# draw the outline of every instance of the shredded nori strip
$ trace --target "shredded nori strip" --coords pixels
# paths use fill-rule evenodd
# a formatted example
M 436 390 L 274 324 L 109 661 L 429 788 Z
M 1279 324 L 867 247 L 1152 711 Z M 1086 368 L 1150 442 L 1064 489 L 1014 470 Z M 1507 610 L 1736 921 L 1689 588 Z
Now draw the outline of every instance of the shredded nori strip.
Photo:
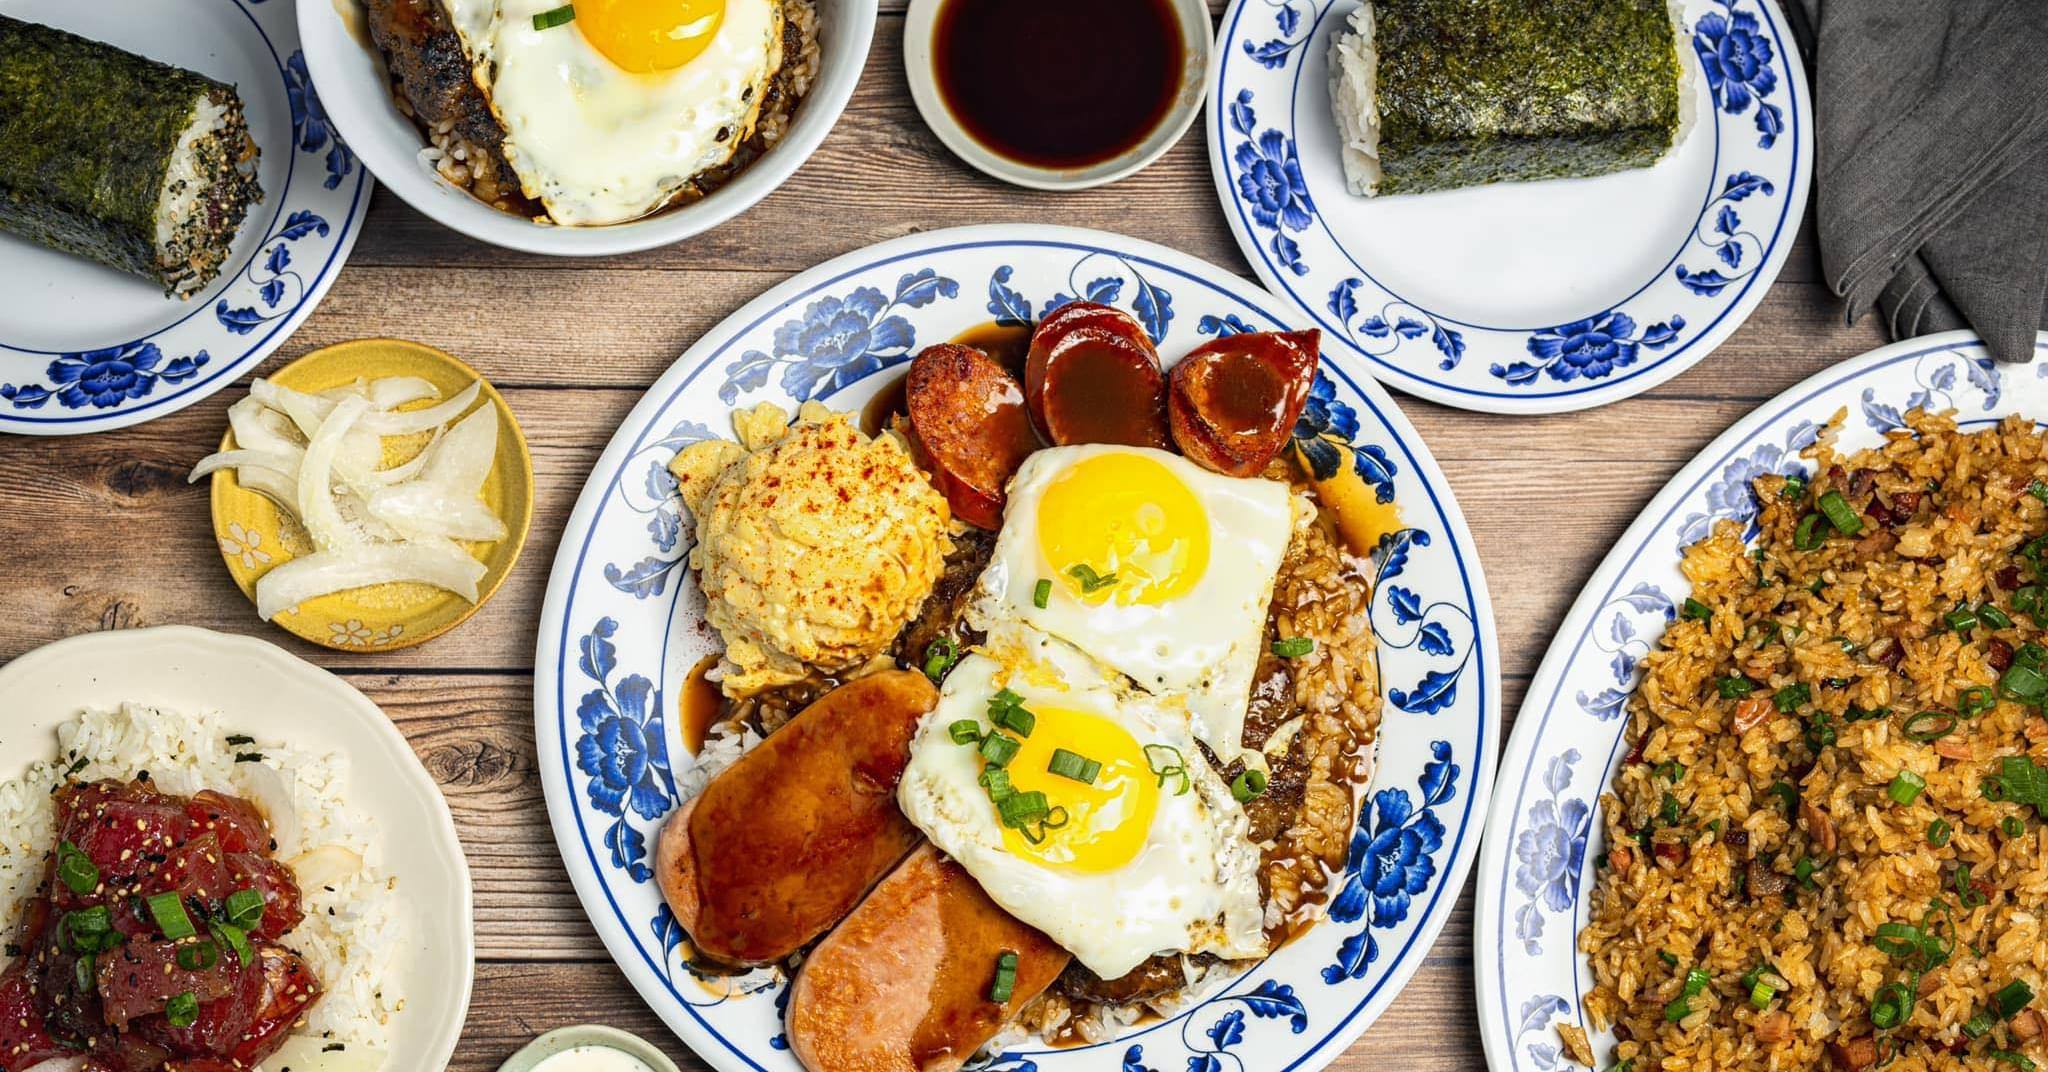
M 1665 0 L 1378 0 L 1374 3 L 1381 194 L 1414 193 L 1502 181 L 1591 176 L 1650 165 L 1671 145 L 1679 123 L 1679 67 L 1675 29 Z
M 168 293 L 198 288 L 215 273 L 250 202 L 260 196 L 253 173 L 253 145 L 248 142 L 235 89 L 212 79 L 57 29 L 0 15 L 0 227 L 52 248 L 86 257 L 161 284 Z M 181 223 L 167 250 L 158 251 L 156 213 L 178 141 L 208 97 L 228 109 L 233 140 L 202 144 L 202 175 L 216 185 L 196 208 L 197 218 Z

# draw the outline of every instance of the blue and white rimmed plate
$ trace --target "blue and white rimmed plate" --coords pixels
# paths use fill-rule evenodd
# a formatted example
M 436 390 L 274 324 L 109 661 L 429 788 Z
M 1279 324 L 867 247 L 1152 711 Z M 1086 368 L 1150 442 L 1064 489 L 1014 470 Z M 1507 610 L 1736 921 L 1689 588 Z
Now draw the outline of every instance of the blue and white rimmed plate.
M 1974 334 L 1954 332 L 1889 345 L 1816 375 L 1755 410 L 1714 441 L 1670 481 L 1617 543 L 1573 606 L 1530 687 L 1501 766 L 1501 788 L 1493 801 L 1478 877 L 1475 965 L 1483 1042 L 1492 1072 L 1558 1072 L 1570 1063 L 1560 1054 L 1558 1023 L 1586 1028 L 1604 1067 L 1613 1041 L 1592 1031 L 1580 1003 L 1592 980 L 1575 941 L 1588 916 L 1595 862 L 1605 850 L 1599 799 L 1625 755 L 1626 708 L 1644 658 L 1690 591 L 1679 569 L 1682 551 L 1724 518 L 1744 523 L 1753 539 L 1758 506 L 1750 485 L 1764 473 L 1811 472 L 1800 454 L 1838 411 L 1847 410 L 1837 446 L 1850 451 L 1879 444 L 1912 407 L 1952 411 L 1964 430 L 1983 429 L 2014 413 L 2048 423 L 2048 332 L 2040 336 L 2033 365 L 1997 366 Z
M 1675 376 L 1724 341 L 1756 307 L 1788 255 L 1807 200 L 1813 154 L 1812 104 L 1794 41 L 1774 0 L 1683 0 L 1696 100 L 1694 129 L 1670 157 L 1651 168 L 1588 179 L 1512 183 L 1410 196 L 1361 199 L 1345 189 L 1328 89 L 1329 49 L 1360 0 L 1234 0 L 1222 23 L 1207 118 L 1212 173 L 1232 231 L 1260 278 L 1391 386 L 1443 404 L 1490 412 L 1541 413 L 1584 408 L 1629 397 Z
M 186 407 L 227 386 L 273 351 L 304 321 L 334 280 L 356 239 L 373 183 L 328 124 L 301 55 L 295 12 L 289 0 L 9 0 L 6 14 L 63 29 L 236 85 L 260 154 L 259 177 L 265 197 L 249 211 L 217 280 L 187 300 L 169 298 L 147 281 L 0 232 L 0 398 L 0 431 L 37 435 L 72 435 L 130 426 Z
M 579 897 L 615 962 L 672 1029 L 722 1072 L 797 1070 L 779 1023 L 786 980 L 771 970 L 736 976 L 694 975 L 682 956 L 683 935 L 651 880 L 649 844 L 678 804 L 677 776 L 692 764 L 672 715 L 691 667 L 714 650 L 699 591 L 683 567 L 689 528 L 665 465 L 682 445 L 729 432 L 733 407 L 812 400 L 853 411 L 890 385 L 920 348 L 998 318 L 1028 320 L 1077 295 L 1131 310 L 1170 361 L 1219 333 L 1292 327 L 1271 296 L 1216 268 L 1156 245 L 1104 233 L 1046 226 L 996 225 L 922 233 L 861 250 L 802 273 L 739 310 L 687 351 L 628 416 L 593 471 L 563 536 L 546 597 L 536 657 L 536 727 L 540 772 L 559 849 Z M 1386 707 L 1376 774 L 1328 920 L 1200 1005 L 1096 1047 L 1006 1053 L 993 1066 L 1008 1072 L 1047 1070 L 1319 1069 L 1390 1005 L 1444 924 L 1472 860 L 1498 745 L 1498 659 L 1491 607 L 1472 539 L 1443 475 L 1411 427 L 1379 387 L 1328 361 L 1299 435 L 1333 435 L 1355 444 L 1370 483 L 1389 488 L 1403 521 L 1378 554 L 1372 616 Z

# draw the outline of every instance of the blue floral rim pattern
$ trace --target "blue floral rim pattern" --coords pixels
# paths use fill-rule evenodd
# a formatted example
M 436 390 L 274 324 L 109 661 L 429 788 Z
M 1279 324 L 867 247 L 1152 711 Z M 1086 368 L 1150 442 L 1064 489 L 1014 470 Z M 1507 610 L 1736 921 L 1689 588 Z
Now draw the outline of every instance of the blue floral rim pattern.
M 1903 413 L 1915 407 L 1953 411 L 1964 427 L 1983 427 L 2014 411 L 2048 422 L 2048 362 L 2001 368 L 1964 332 L 1892 345 L 1796 386 L 1722 436 L 1664 490 L 1618 543 L 1578 601 L 1538 672 L 1502 766 L 1504 790 L 1494 802 L 1482 863 L 1477 946 L 1484 1040 L 1493 1072 L 1560 1072 L 1570 1064 L 1560 1051 L 1555 1026 L 1567 1022 L 1592 1032 L 1579 1003 L 1590 981 L 1573 939 L 1590 910 L 1583 896 L 1595 881 L 1591 863 L 1600 853 L 1599 797 L 1621 759 L 1626 743 L 1626 703 L 1640 677 L 1640 659 L 1651 650 L 1687 590 L 1677 567 L 1682 551 L 1725 519 L 1743 525 L 1745 539 L 1755 538 L 1758 509 L 1751 486 L 1758 475 L 1805 473 L 1800 452 L 1815 442 L 1821 422 L 1846 409 L 1840 446 L 1856 450 L 1904 427 Z M 2048 334 L 2036 347 L 2048 354 Z
M 273 91 L 289 106 L 291 141 L 263 147 L 287 161 L 281 189 L 267 192 L 272 211 L 268 225 L 253 212 L 244 227 L 267 227 L 246 261 L 228 267 L 208 292 L 212 300 L 164 304 L 176 318 L 145 336 L 73 351 L 47 351 L 0 342 L 0 355 L 14 362 L 43 361 L 38 375 L 9 371 L 0 381 L 0 431 L 86 431 L 135 423 L 140 414 L 169 412 L 213 393 L 268 355 L 311 311 L 350 251 L 374 182 L 328 122 L 298 47 L 295 12 L 288 0 L 216 0 L 231 4 L 248 22 L 270 56 L 279 77 Z
M 556 834 L 593 922 L 644 997 L 713 1064 L 723 1068 L 792 1068 L 771 1009 L 788 991 L 772 970 L 721 981 L 693 972 L 680 929 L 648 885 L 648 838 L 680 799 L 677 777 L 690 761 L 673 753 L 662 697 L 689 666 L 668 650 L 692 635 L 699 597 L 677 574 L 689 548 L 685 521 L 663 464 L 679 447 L 712 435 L 732 406 L 814 399 L 855 406 L 923 345 L 988 319 L 1030 320 L 1081 296 L 1128 307 L 1171 357 L 1205 337 L 1283 325 L 1263 308 L 1146 244 L 1081 231 L 1074 242 L 987 236 L 985 227 L 902 240 L 824 266 L 762 298 L 693 350 L 636 409 L 596 469 L 558 559 L 537 660 L 536 717 Z M 1387 653 L 1380 662 L 1391 726 L 1415 719 L 1388 752 L 1361 814 L 1321 940 L 1244 975 L 1195 1007 L 1100 1046 L 1004 1054 L 990 1066 L 1012 1072 L 1038 1068 L 1141 1068 L 1164 1057 L 1177 1070 L 1243 1067 L 1242 1044 L 1290 1054 L 1286 1067 L 1317 1066 L 1389 1001 L 1442 921 L 1475 847 L 1473 822 L 1483 807 L 1497 694 L 1489 616 L 1467 536 L 1405 424 L 1331 362 L 1295 434 L 1301 443 L 1344 442 L 1363 480 L 1410 505 L 1412 524 L 1387 537 L 1373 557 L 1381 585 L 1372 610 Z
M 1805 176 L 1810 167 L 1810 105 L 1781 18 L 1769 0 L 1697 0 L 1689 38 L 1712 103 L 1694 136 L 1714 139 L 1713 173 L 1685 239 L 1658 271 L 1604 308 L 1569 310 L 1553 325 L 1513 326 L 1477 324 L 1422 307 L 1382 283 L 1316 206 L 1297 146 L 1296 125 L 1332 122 L 1323 87 L 1304 85 L 1311 54 L 1323 52 L 1356 0 L 1237 0 L 1224 19 L 1210 109 L 1211 166 L 1233 230 L 1262 280 L 1307 313 L 1329 336 L 1362 356 L 1391 383 L 1437 400 L 1479 409 L 1559 409 L 1595 404 L 1644 390 L 1696 361 L 1739 325 L 1775 275 L 1804 207 Z

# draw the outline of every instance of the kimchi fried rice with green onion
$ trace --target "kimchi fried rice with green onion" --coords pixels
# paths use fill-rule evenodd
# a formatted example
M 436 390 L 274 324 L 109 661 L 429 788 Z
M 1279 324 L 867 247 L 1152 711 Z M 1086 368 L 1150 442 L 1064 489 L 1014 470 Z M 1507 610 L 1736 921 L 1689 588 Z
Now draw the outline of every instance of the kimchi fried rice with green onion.
M 1581 943 L 1595 980 L 1584 1001 L 1591 1021 L 1620 1040 L 1598 1067 L 1632 1071 L 1842 1069 L 2031 1069 L 2048 1060 L 2048 932 L 2048 840 L 2048 719 L 2048 437 L 2020 418 L 1966 435 L 1948 418 L 1916 412 L 1881 447 L 1845 456 L 1834 451 L 1832 426 L 1807 453 L 1812 475 L 1758 477 L 1761 535 L 1746 547 L 1741 524 L 1725 520 L 1683 556 L 1690 586 L 1629 704 L 1631 751 L 1603 802 L 1607 846 Z M 1589 1063 L 1594 1059 L 1574 1029 L 1566 1048 Z

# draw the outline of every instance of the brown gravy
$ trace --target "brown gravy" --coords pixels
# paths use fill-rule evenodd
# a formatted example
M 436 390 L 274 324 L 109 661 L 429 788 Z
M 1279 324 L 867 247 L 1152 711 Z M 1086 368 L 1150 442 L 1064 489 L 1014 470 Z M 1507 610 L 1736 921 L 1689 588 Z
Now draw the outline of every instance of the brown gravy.
M 1187 47 L 1170 0 L 947 0 L 937 15 L 932 44 L 935 81 L 948 110 L 974 140 L 1000 156 L 1045 168 L 1083 168 L 1112 159 L 1142 144 L 1167 117 L 1179 95 L 1187 62 Z
M 709 655 L 700 660 L 690 672 L 678 697 L 678 731 L 684 748 L 693 754 L 701 752 L 710 727 L 722 719 L 725 709 L 725 701 L 719 686 L 708 679 L 708 672 L 719 663 L 718 655 Z

